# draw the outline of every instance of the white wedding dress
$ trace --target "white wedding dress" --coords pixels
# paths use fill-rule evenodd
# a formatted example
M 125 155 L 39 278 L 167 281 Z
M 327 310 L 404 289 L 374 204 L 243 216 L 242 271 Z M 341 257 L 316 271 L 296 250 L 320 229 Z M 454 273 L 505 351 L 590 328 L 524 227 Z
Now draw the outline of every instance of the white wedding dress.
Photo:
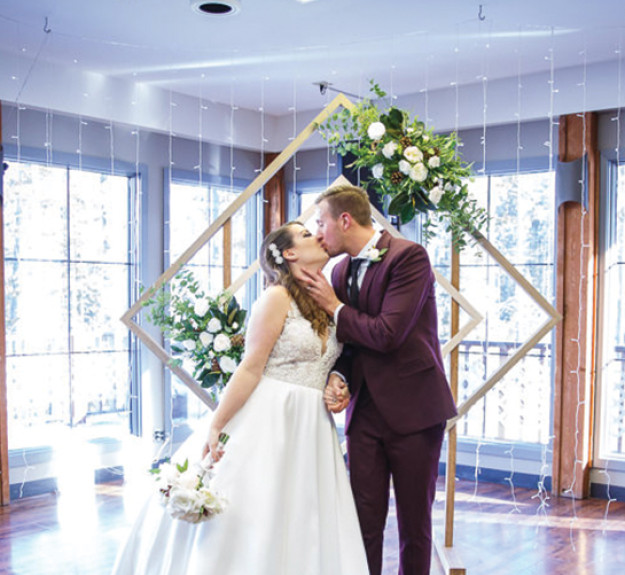
M 323 402 L 322 395 L 328 373 L 340 352 L 333 328 L 324 352 L 321 340 L 293 303 L 281 334 L 270 356 L 262 379 L 246 403 L 224 429 L 230 436 L 224 456 L 217 466 L 213 485 L 228 501 L 225 511 L 207 522 L 192 524 L 171 518 L 155 495 L 140 514 L 117 560 L 113 575 L 368 575 L 368 569 L 355 507 L 334 423 Z M 201 437 L 190 437 L 173 459 L 177 461 L 197 460 L 206 434 L 204 430 Z

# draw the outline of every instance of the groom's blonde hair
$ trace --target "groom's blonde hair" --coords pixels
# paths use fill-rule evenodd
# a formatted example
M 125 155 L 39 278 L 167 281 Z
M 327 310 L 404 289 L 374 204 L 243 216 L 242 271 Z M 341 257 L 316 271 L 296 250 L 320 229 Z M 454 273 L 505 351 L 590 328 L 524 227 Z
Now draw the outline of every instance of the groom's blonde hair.
M 367 227 L 372 225 L 372 214 L 369 199 L 366 191 L 360 187 L 344 184 L 329 188 L 317 197 L 314 203 L 318 205 L 324 200 L 328 205 L 330 214 L 334 220 L 338 219 L 341 214 L 346 212 L 350 214 L 359 225 Z

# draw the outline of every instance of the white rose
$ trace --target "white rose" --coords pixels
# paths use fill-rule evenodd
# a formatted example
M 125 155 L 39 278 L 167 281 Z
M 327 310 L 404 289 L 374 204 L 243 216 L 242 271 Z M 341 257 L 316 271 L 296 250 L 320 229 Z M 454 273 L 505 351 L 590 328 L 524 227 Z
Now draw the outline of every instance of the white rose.
M 194 521 L 194 516 L 198 516 L 197 499 L 194 491 L 190 491 L 186 489 L 172 489 L 170 495 L 168 507 L 172 516 L 172 517 L 190 521 Z
M 376 248 L 374 247 L 367 251 L 367 258 L 371 260 L 375 260 L 379 258 L 380 254 L 380 251 Z
M 239 326 L 238 322 L 234 322 L 232 325 L 232 329 L 235 330 L 236 330 L 240 327 Z
M 193 340 L 189 339 L 184 341 L 183 340 L 182 344 L 184 348 L 190 351 L 194 350 L 196 346 L 196 342 Z
M 211 514 L 215 514 L 223 511 L 224 503 L 222 499 L 219 495 L 212 492 L 207 488 L 203 487 L 198 490 L 198 498 L 201 503 L 201 506 Z
M 182 488 L 184 489 L 195 490 L 198 484 L 198 476 L 196 470 L 189 468 L 182 473 L 181 473 L 178 479 L 176 487 Z
M 426 180 L 428 174 L 428 170 L 423 163 L 419 162 L 419 163 L 415 164 L 410 171 L 409 176 L 411 179 L 417 182 L 422 182 Z
M 428 166 L 431 168 L 438 168 L 440 165 L 440 157 L 438 156 L 433 156 L 429 158 L 428 162 Z
M 208 347 L 212 342 L 214 336 L 210 333 L 206 332 L 202 332 L 199 337 L 199 338 L 201 342 L 204 347 Z
M 398 147 L 398 144 L 395 142 L 389 142 L 383 147 L 382 151 L 383 155 L 388 159 L 391 159 Z
M 405 175 L 409 175 L 412 166 L 411 165 L 407 160 L 400 160 L 398 167 L 399 167 L 399 171 Z
M 209 322 L 207 326 L 207 330 L 212 333 L 216 333 L 220 331 L 221 331 L 222 327 L 221 321 L 217 318 L 212 318 Z
M 217 334 L 213 342 L 213 347 L 216 352 L 224 352 L 230 349 L 231 345 L 230 339 L 227 335 L 223 334 Z
M 372 173 L 373 177 L 377 179 L 381 179 L 383 176 L 384 169 L 383 164 L 377 164 L 372 167 Z
M 380 122 L 375 122 L 370 124 L 367 131 L 369 137 L 374 140 L 380 140 L 384 135 L 386 131 L 384 124 Z
M 423 137 L 423 141 L 426 142 L 430 141 L 429 140 L 429 136 L 425 135 Z
M 232 358 L 228 356 L 222 356 L 219 360 L 219 365 L 222 372 L 227 373 L 232 373 L 236 370 L 237 366 L 236 361 Z
M 404 150 L 404 157 L 412 163 L 420 162 L 423 158 L 423 154 L 419 148 L 415 146 L 410 146 Z
M 444 192 L 439 186 L 435 186 L 435 187 L 431 189 L 429 193 L 429 197 L 430 201 L 436 205 L 438 204 L 440 200 L 444 193 Z
M 206 300 L 202 299 L 197 301 L 196 302 L 194 306 L 194 312 L 197 316 L 202 317 L 208 312 L 209 306 L 208 302 Z

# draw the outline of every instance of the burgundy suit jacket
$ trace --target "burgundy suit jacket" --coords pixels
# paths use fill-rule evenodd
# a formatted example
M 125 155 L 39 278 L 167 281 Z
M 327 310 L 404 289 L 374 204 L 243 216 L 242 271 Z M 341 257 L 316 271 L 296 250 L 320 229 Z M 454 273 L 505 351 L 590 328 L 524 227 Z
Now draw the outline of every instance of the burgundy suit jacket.
M 370 263 L 364 277 L 359 296 L 359 310 L 348 305 L 347 281 L 350 257 L 345 257 L 332 270 L 332 283 L 339 299 L 346 304 L 339 312 L 337 323 L 337 338 L 346 345 L 335 368 L 346 376 L 352 396 L 346 415 L 346 429 L 348 433 L 360 389 L 365 381 L 373 401 L 387 424 L 396 432 L 402 434 L 412 433 L 443 422 L 456 415 L 456 408 L 445 374 L 438 336 L 434 275 L 426 250 L 418 244 L 404 239 L 393 237 L 385 230 L 375 247 L 388 250 L 380 261 Z

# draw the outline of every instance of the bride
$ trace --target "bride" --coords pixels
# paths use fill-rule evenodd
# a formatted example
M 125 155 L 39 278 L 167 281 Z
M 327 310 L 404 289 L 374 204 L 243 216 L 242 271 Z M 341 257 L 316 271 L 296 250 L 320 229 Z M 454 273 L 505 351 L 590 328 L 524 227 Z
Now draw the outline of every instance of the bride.
M 301 268 L 316 273 L 329 259 L 315 237 L 299 222 L 291 222 L 267 235 L 260 250 L 261 266 L 270 284 L 253 307 L 247 331 L 245 356 L 229 382 L 210 423 L 206 444 L 202 447 L 206 434 L 188 439 L 173 459 L 194 461 L 210 451 L 217 463 L 212 485 L 228 502 L 224 512 L 205 522 L 193 524 L 173 519 L 153 496 L 139 516 L 114 566 L 115 575 L 367 575 L 368 568 L 355 508 L 334 423 L 324 403 L 323 394 L 328 374 L 341 350 L 329 319 L 294 279 Z M 222 431 L 230 436 L 225 452 L 219 451 L 218 440 Z

